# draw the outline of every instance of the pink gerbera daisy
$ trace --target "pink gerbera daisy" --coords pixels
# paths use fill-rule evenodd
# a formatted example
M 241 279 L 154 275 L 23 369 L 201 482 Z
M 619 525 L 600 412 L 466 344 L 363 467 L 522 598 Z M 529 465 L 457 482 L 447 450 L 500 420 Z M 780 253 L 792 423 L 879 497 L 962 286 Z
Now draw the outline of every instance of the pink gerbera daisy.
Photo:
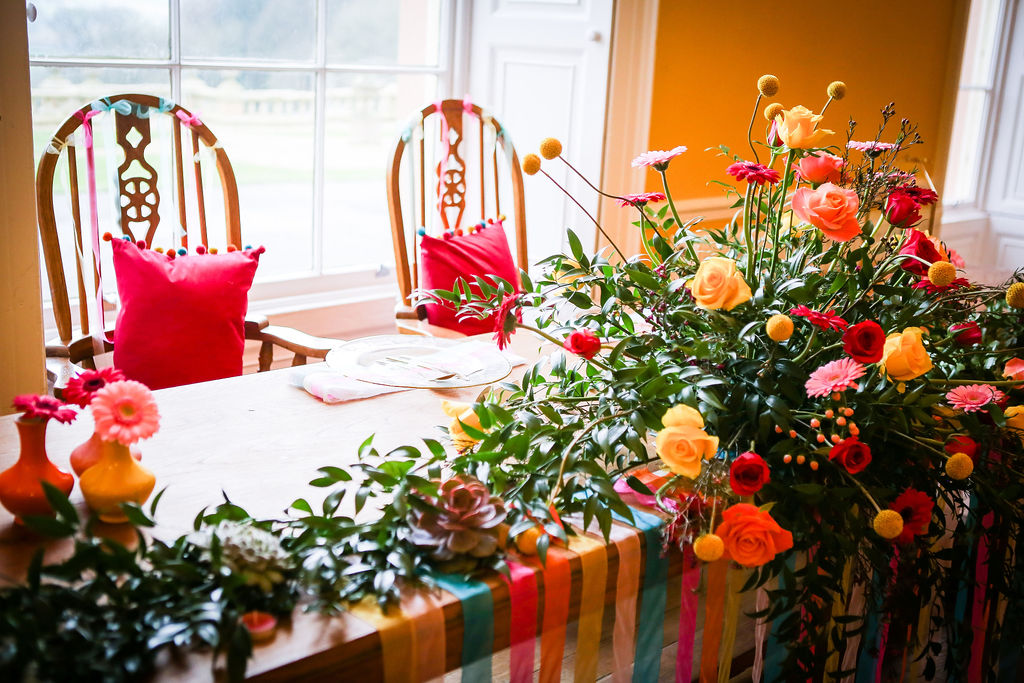
M 834 310 L 831 310 L 823 312 L 815 311 L 802 304 L 790 310 L 791 314 L 809 319 L 807 320 L 822 329 L 835 331 L 846 330 L 849 323 L 842 318 L 834 314 Z
M 769 168 L 763 164 L 746 161 L 742 161 L 733 164 L 726 168 L 726 172 L 740 180 L 745 180 L 750 184 L 762 185 L 766 183 L 774 185 L 781 180 L 781 174 L 777 171 Z
M 25 418 L 37 419 L 45 421 L 52 419 L 62 423 L 71 423 L 77 416 L 75 410 L 69 407 L 61 400 L 51 396 L 26 394 L 16 396 L 13 401 L 13 407 L 18 411 L 24 413 Z
M 67 402 L 76 404 L 86 408 L 95 393 L 109 383 L 124 380 L 126 376 L 118 369 L 111 366 L 97 370 L 87 370 L 69 380 L 63 395 Z
M 957 387 L 946 394 L 946 399 L 954 408 L 968 412 L 976 412 L 981 410 L 990 403 L 997 403 L 1005 399 L 1005 394 L 991 385 L 981 384 L 975 384 Z
M 642 206 L 650 202 L 658 202 L 666 200 L 666 194 L 659 192 L 644 192 L 646 193 L 628 194 L 619 199 L 619 205 L 623 207 L 630 206 Z
M 805 385 L 809 397 L 822 397 L 851 388 L 857 389 L 858 385 L 855 380 L 863 376 L 866 372 L 864 366 L 851 358 L 843 358 L 825 364 L 812 372 Z
M 687 146 L 678 146 L 673 149 L 667 151 L 659 150 L 646 152 L 633 159 L 631 163 L 632 167 L 652 167 L 657 171 L 665 171 L 672 159 L 686 152 Z
M 96 392 L 92 400 L 91 405 L 96 431 L 104 441 L 118 441 L 126 446 L 149 437 L 158 431 L 160 416 L 156 403 L 151 391 L 142 383 L 131 380 L 123 380 L 108 384 Z
M 911 288 L 918 289 L 924 289 L 927 293 L 932 294 L 965 288 L 970 286 L 969 280 L 962 278 L 956 278 L 950 284 L 942 286 L 935 285 L 926 277 L 913 284 Z

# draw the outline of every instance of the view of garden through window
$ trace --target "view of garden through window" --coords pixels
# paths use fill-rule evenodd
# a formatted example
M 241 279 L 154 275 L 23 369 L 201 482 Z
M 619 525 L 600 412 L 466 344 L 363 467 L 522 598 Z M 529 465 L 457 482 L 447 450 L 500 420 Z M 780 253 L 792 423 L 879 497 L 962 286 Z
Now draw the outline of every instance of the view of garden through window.
M 78 108 L 101 96 L 127 92 L 144 93 L 172 99 L 199 116 L 221 140 L 238 179 L 243 237 L 247 243 L 267 246 L 257 280 L 311 277 L 359 268 L 375 270 L 393 261 L 384 183 L 386 162 L 407 118 L 448 86 L 451 59 L 440 49 L 443 18 L 450 8 L 443 0 L 276 0 L 96 0 L 86 3 L 65 0 L 36 0 L 38 18 L 29 25 L 35 149 L 38 157 L 61 122 Z M 173 197 L 168 140 L 170 123 L 156 124 L 151 150 L 163 198 Z M 97 121 L 97 175 L 101 199 L 119 159 L 101 140 L 104 129 L 112 139 L 112 116 Z M 220 191 L 212 163 L 203 180 L 212 235 L 223 235 Z M 58 221 L 71 219 L 66 183 L 55 188 Z M 101 229 L 116 232 L 116 206 L 100 206 Z M 161 209 L 161 220 L 177 222 L 174 206 L 166 198 Z M 58 178 L 66 178 L 66 168 L 58 168 Z M 162 231 L 169 242 L 174 231 Z

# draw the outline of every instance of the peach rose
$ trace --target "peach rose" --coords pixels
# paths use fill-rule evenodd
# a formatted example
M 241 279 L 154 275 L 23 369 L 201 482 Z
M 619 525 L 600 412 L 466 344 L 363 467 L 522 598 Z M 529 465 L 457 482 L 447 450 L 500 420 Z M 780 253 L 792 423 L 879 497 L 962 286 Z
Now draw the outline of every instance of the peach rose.
M 1017 358 L 1013 358 L 1004 365 L 1003 376 L 1009 379 L 1024 381 L 1024 359 Z
M 1017 431 L 1013 433 L 1024 443 L 1024 405 L 1015 405 L 1005 409 L 1004 414 L 1006 421 L 1006 426 Z
M 841 188 L 828 181 L 815 189 L 803 187 L 797 189 L 792 198 L 793 213 L 800 219 L 809 223 L 823 232 L 826 237 L 839 242 L 846 242 L 861 234 L 861 227 L 858 221 L 859 200 L 855 190 Z
M 473 410 L 471 404 L 467 403 L 442 400 L 442 411 L 452 418 L 448 427 L 450 437 L 457 450 L 461 451 L 473 446 L 479 440 L 469 435 L 463 428 L 463 424 L 478 431 L 484 431 L 479 418 Z
M 908 327 L 901 332 L 888 335 L 884 346 L 882 363 L 888 376 L 896 381 L 904 381 L 916 378 L 930 371 L 933 367 L 930 357 L 924 347 L 922 340 L 923 330 L 917 327 Z
M 828 182 L 835 183 L 840 181 L 844 160 L 840 157 L 823 152 L 805 157 L 798 162 L 795 167 L 802 180 L 818 185 Z
M 769 513 L 749 503 L 739 503 L 725 510 L 721 522 L 714 532 L 723 540 L 725 547 L 725 556 L 746 567 L 759 567 L 774 559 L 777 554 L 793 548 L 793 540 L 791 532 L 781 528 Z
M 752 298 L 751 289 L 737 270 L 735 261 L 724 257 L 709 257 L 703 261 L 688 285 L 698 307 L 708 310 L 724 309 L 729 311 Z
M 709 436 L 704 430 L 704 421 L 698 412 L 689 406 L 677 405 L 666 412 L 663 418 L 664 428 L 657 433 L 656 448 L 658 454 L 672 472 L 694 479 L 700 474 L 702 460 L 711 459 L 717 453 L 719 441 L 717 437 Z
M 821 140 L 834 132 L 826 129 L 817 129 L 817 125 L 824 117 L 815 114 L 805 107 L 798 105 L 789 110 L 785 110 L 775 117 L 778 124 L 778 134 L 784 144 L 791 149 L 802 149 L 819 147 Z

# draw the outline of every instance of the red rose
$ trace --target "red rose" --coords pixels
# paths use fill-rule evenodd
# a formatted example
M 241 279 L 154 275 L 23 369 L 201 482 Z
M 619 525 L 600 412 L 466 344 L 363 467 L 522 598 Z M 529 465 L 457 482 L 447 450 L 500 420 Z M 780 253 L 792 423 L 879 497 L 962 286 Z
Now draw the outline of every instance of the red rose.
M 829 460 L 838 460 L 843 467 L 851 474 L 855 474 L 863 470 L 872 460 L 871 452 L 869 446 L 859 441 L 858 437 L 850 436 L 836 444 L 829 451 Z
M 768 465 L 761 456 L 752 452 L 745 452 L 740 455 L 731 463 L 729 475 L 731 488 L 739 495 L 743 496 L 752 495 L 760 490 L 770 479 L 770 471 Z
M 966 453 L 976 464 L 979 445 L 972 439 L 965 435 L 953 434 L 945 444 L 945 451 L 951 455 L 958 453 Z
M 864 364 L 877 363 L 882 359 L 886 337 L 885 333 L 879 324 L 873 321 L 865 321 L 851 326 L 844 334 L 843 339 L 844 351 L 853 359 Z
M 919 204 L 911 194 L 897 188 L 890 194 L 886 202 L 885 213 L 887 220 L 894 226 L 898 228 L 908 228 L 921 220 L 919 209 Z
M 956 324 L 950 327 L 950 332 L 954 333 L 954 340 L 961 346 L 968 347 L 982 343 L 982 332 L 977 322 L 971 321 L 969 322 Z
M 589 330 L 575 330 L 567 337 L 563 343 L 564 348 L 573 353 L 587 359 L 591 359 L 598 353 L 601 347 L 601 341 L 594 333 Z
M 927 274 L 929 266 L 936 261 L 945 260 L 935 246 L 921 230 L 912 229 L 907 231 L 907 235 L 900 249 L 899 253 L 904 255 L 915 256 L 927 263 L 923 263 L 916 259 L 904 259 L 901 264 L 902 268 L 923 277 Z

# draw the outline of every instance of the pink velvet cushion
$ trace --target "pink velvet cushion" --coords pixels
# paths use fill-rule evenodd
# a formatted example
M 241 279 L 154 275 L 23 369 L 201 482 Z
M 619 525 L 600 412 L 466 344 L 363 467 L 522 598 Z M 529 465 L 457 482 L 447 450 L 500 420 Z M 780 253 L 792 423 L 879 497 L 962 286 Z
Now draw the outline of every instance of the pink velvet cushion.
M 150 249 L 141 249 L 129 241 L 114 238 L 112 242 L 114 267 L 121 306 L 114 334 L 114 364 L 128 377 L 155 389 L 241 375 L 244 346 L 244 320 L 247 309 L 247 298 L 263 248 L 214 254 L 191 254 L 174 258 Z
M 499 221 L 473 233 L 454 237 L 446 240 L 427 236 L 422 237 L 420 254 L 421 284 L 423 289 L 441 289 L 452 290 L 458 277 L 465 278 L 473 290 L 479 293 L 479 289 L 475 284 L 475 276 L 496 275 L 512 284 L 518 292 L 520 288 L 518 272 L 510 251 L 506 234 Z M 470 318 L 459 321 L 453 308 L 430 303 L 426 307 L 428 323 L 456 330 L 468 335 L 493 332 L 493 316 L 486 319 Z M 493 284 L 497 284 L 493 278 L 485 278 Z

